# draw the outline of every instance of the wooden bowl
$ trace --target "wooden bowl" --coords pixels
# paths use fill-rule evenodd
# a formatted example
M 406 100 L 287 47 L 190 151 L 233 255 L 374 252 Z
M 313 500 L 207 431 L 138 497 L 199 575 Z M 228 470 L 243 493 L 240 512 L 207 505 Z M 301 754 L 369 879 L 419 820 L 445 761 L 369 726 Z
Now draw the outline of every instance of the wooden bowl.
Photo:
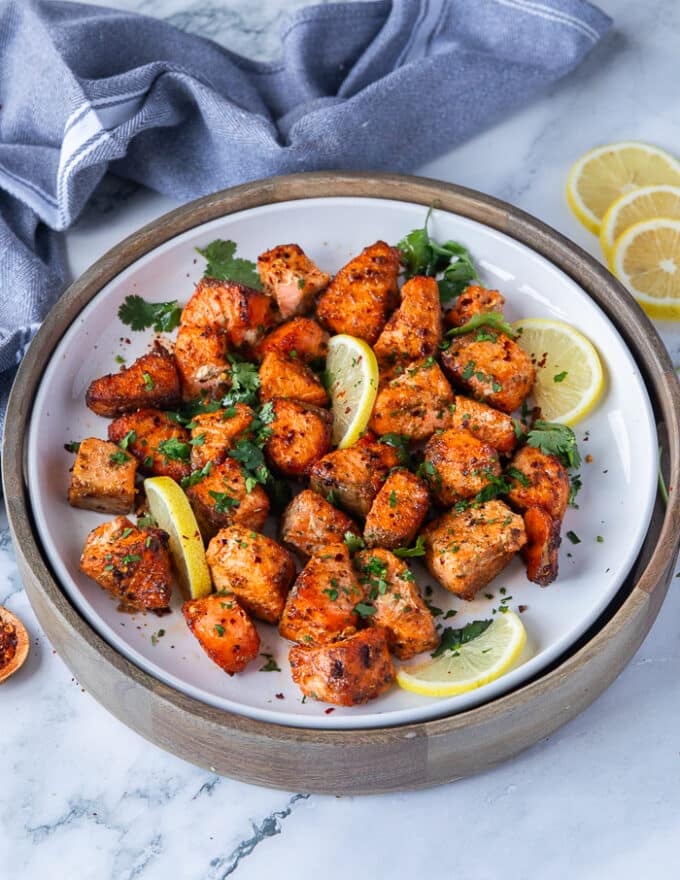
M 645 315 L 618 282 L 594 259 L 542 222 L 496 199 L 457 186 L 414 177 L 365 173 L 310 173 L 258 181 L 202 198 L 149 224 L 107 253 L 72 285 L 50 313 L 25 356 L 11 394 L 5 426 L 2 466 L 5 497 L 19 570 L 35 612 L 49 638 L 81 684 L 116 717 L 159 746 L 206 769 L 249 782 L 298 791 L 343 794 L 374 793 L 433 786 L 483 770 L 544 738 L 589 705 L 615 678 L 637 650 L 656 617 L 672 576 L 679 543 L 680 497 L 672 491 L 667 509 L 658 504 L 639 557 L 612 605 L 570 652 L 537 678 L 505 696 L 451 717 L 399 726 L 359 730 L 311 730 L 266 723 L 212 708 L 159 682 L 122 657 L 87 624 L 68 601 L 49 568 L 31 515 L 26 482 L 25 445 L 32 401 L 55 346 L 81 309 L 117 274 L 147 252 L 188 229 L 227 214 L 270 203 L 324 196 L 387 198 L 438 207 L 478 221 L 500 231 L 541 254 L 573 278 L 606 312 L 626 341 L 644 377 L 653 406 L 669 484 L 680 485 L 680 386 L 664 345 Z

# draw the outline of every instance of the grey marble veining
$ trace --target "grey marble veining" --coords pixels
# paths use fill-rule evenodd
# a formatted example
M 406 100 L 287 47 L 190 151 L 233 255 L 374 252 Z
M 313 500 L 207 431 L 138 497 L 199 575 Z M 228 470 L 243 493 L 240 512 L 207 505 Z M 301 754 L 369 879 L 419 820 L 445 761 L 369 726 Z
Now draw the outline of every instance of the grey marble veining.
M 677 580 L 648 639 L 622 675 L 593 706 L 561 730 L 516 759 L 475 778 L 424 792 L 365 798 L 310 797 L 240 784 L 199 770 L 147 743 L 113 718 L 82 689 L 46 640 L 21 589 L 3 512 L 0 516 L 0 602 L 21 616 L 30 630 L 33 649 L 24 669 L 0 688 L 0 872 L 11 864 L 13 879 L 147 880 L 287 877 L 345 878 L 351 872 L 370 877 L 475 878 L 479 880 L 676 878 L 680 829 L 680 598 Z M 680 7 L 674 0 L 601 0 L 600 5 L 615 18 L 616 28 L 599 51 L 568 79 L 450 154 L 414 171 L 499 195 L 538 216 L 599 257 L 597 241 L 572 218 L 563 198 L 564 179 L 572 160 L 595 144 L 622 138 L 646 139 L 680 154 L 678 99 Z M 304 3 L 188 0 L 107 0 L 101 3 L 155 15 L 252 57 L 272 60 L 278 54 L 277 28 L 283 11 Z M 68 238 L 71 269 L 75 275 L 126 234 L 174 206 L 173 201 L 110 180 Z M 658 324 L 675 362 L 680 363 L 680 335 L 675 324 Z

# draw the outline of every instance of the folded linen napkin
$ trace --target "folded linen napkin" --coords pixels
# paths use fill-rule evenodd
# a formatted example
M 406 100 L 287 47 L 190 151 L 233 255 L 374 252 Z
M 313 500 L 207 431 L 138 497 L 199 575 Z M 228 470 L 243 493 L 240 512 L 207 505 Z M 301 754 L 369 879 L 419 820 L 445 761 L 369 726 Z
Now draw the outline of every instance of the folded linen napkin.
M 282 58 L 277 64 L 258 63 L 148 17 L 80 4 L 39 0 L 3 0 L 0 9 L 0 422 L 13 372 L 36 329 L 67 281 L 59 233 L 73 223 L 107 170 L 184 201 L 258 177 L 314 169 L 368 169 L 411 170 L 470 136 L 575 67 L 608 29 L 611 19 L 583 0 L 376 0 L 309 7 L 290 15 L 282 34 Z

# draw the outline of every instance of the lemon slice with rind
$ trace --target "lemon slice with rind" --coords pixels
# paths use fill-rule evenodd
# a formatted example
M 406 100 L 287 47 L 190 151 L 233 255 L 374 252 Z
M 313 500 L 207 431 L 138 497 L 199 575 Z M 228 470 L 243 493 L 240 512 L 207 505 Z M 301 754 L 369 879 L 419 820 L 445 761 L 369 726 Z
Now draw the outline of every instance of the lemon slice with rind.
M 145 478 L 144 487 L 151 514 L 160 528 L 169 534 L 169 547 L 177 578 L 183 594 L 187 597 L 193 599 L 203 598 L 212 592 L 212 581 L 206 558 L 203 542 L 195 516 L 186 496 L 178 484 L 168 476 Z
M 603 252 L 611 267 L 611 257 L 615 241 L 626 229 L 639 222 L 653 218 L 661 218 L 680 219 L 680 186 L 664 185 L 642 187 L 622 196 L 611 205 L 604 216 L 600 232 L 600 242 Z
M 680 319 L 680 220 L 669 218 L 652 218 L 633 225 L 622 233 L 615 243 L 611 258 L 612 270 L 619 280 L 623 282 L 646 313 L 652 317 L 664 319 Z
M 581 333 L 570 325 L 556 320 L 539 318 L 528 318 L 514 323 L 513 328 L 518 334 L 517 342 L 531 357 L 536 369 L 536 379 L 533 389 L 535 404 L 541 408 L 541 417 L 547 421 L 558 422 L 572 426 L 581 420 L 595 407 L 604 389 L 604 373 L 598 353 L 592 343 Z
M 660 148 L 648 144 L 632 141 L 626 141 L 597 147 L 580 157 L 571 168 L 567 181 L 566 194 L 569 206 L 583 225 L 595 234 L 599 233 L 602 219 L 613 202 L 626 193 L 644 186 L 665 184 L 680 185 L 680 162 Z
M 397 673 L 397 682 L 402 688 L 425 696 L 438 697 L 452 696 L 474 690 L 497 679 L 508 671 L 518 661 L 526 643 L 526 631 L 519 617 L 511 609 L 497 615 L 485 631 L 472 640 L 422 664 L 401 667 Z
M 329 393 L 331 400 L 333 416 L 332 443 L 342 449 L 353 445 L 359 438 L 369 422 L 377 394 L 379 377 L 378 365 L 374 352 L 364 340 L 345 334 L 340 334 L 330 338 L 326 367 L 326 371 L 329 377 Z

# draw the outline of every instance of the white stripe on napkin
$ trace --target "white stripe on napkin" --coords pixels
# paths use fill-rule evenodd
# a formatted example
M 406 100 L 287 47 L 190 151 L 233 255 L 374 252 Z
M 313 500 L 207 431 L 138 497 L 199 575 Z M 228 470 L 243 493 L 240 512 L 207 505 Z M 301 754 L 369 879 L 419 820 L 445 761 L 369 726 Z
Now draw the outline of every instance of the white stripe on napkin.
M 565 12 L 533 2 L 530 0 L 493 0 L 498 4 L 517 9 L 544 19 L 553 21 L 567 25 L 577 30 L 594 42 L 600 38 L 598 32 L 584 21 Z

